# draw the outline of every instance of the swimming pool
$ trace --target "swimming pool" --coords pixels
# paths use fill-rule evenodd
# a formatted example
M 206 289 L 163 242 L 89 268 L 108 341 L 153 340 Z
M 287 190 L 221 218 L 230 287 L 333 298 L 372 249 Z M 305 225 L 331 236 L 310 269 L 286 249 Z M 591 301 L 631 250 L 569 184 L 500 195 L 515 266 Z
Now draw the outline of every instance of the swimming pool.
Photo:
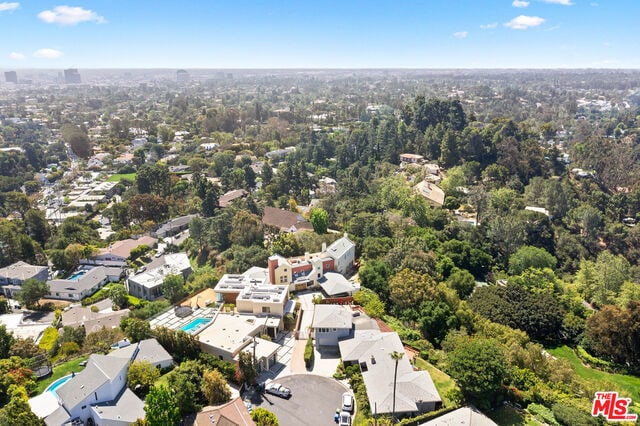
M 68 375 L 58 379 L 49 385 L 45 390 L 46 391 L 44 392 L 49 391 L 57 395 L 56 390 L 66 383 L 69 380 L 74 376 L 70 374 Z
M 202 328 L 212 320 L 209 318 L 197 318 L 180 328 L 181 330 L 186 332 L 187 333 L 192 334 Z
M 85 270 L 81 270 L 76 272 L 66 279 L 72 281 L 76 281 L 81 277 L 86 274 L 87 271 Z

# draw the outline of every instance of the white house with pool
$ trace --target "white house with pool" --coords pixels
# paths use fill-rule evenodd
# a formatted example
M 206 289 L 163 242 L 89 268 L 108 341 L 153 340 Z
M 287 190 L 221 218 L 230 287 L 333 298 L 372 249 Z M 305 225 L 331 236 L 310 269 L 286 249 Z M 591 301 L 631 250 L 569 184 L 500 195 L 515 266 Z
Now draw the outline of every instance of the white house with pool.
M 93 294 L 109 282 L 118 282 L 121 278 L 123 274 L 123 268 L 119 267 L 93 266 L 84 266 L 65 279 L 56 279 L 47 281 L 49 288 L 49 294 L 46 296 L 50 298 L 78 301 Z
M 130 424 L 141 418 L 145 418 L 144 403 L 135 394 L 126 387 L 127 372 L 131 358 L 94 354 L 89 359 L 86 368 L 82 371 L 74 375 L 65 377 L 56 381 L 40 396 L 30 399 L 29 403 L 33 412 L 44 420 L 45 424 L 49 426 L 58 426 L 77 421 L 85 425 L 89 418 L 96 424 L 103 425 L 122 426 Z

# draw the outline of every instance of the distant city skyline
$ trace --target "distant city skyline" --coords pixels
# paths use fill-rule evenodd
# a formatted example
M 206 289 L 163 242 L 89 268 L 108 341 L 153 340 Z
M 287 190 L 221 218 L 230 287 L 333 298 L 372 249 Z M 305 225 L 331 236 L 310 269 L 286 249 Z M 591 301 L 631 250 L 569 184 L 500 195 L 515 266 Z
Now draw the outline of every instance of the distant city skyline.
M 636 20 L 640 13 L 640 2 L 636 0 L 411 0 L 402 1 L 382 0 L 259 1 L 237 0 L 233 1 L 97 0 L 64 4 L 48 1 L 29 2 L 24 1 L 0 1 L 0 69 L 131 68 L 271 68 L 640 68 L 640 58 L 637 54 L 640 38 Z

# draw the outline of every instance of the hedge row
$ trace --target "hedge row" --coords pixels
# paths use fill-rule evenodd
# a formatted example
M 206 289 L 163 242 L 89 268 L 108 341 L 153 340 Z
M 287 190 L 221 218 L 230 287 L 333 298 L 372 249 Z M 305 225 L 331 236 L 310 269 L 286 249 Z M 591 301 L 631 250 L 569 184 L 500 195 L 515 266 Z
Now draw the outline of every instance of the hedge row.
M 304 356 L 305 365 L 307 369 L 311 368 L 314 353 L 313 346 L 313 341 L 311 337 L 307 340 L 307 342 L 305 347 Z

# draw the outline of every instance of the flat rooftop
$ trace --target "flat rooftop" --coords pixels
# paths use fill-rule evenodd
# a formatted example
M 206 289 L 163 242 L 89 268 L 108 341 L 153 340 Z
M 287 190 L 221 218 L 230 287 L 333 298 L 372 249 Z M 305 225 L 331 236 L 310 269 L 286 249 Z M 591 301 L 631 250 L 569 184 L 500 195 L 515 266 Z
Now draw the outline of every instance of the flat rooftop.
M 288 285 L 263 285 L 261 286 L 253 286 L 245 287 L 238 296 L 239 299 L 246 300 L 258 301 L 276 303 L 282 303 L 287 296 L 288 290 Z
M 254 335 L 261 335 L 268 323 L 269 317 L 244 314 L 229 314 L 219 313 L 213 323 L 204 329 L 198 336 L 200 342 L 209 346 L 222 349 L 229 352 L 234 353 L 247 344 L 248 339 Z

